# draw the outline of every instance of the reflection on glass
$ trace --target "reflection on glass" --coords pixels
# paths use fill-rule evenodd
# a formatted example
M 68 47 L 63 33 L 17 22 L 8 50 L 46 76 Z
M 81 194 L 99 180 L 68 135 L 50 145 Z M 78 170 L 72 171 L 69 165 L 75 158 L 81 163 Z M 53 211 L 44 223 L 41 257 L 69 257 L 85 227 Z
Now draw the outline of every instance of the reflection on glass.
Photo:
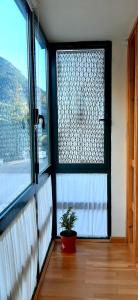
M 39 165 L 40 173 L 45 170 L 48 165 L 48 105 L 47 88 L 46 90 L 47 85 L 46 83 L 47 77 L 46 79 L 47 53 L 45 43 L 43 40 L 43 38 L 41 39 L 37 30 L 36 28 L 36 35 L 38 35 L 35 39 L 35 44 L 36 64 L 36 91 L 37 107 L 39 110 L 39 114 L 43 116 L 45 121 L 45 128 L 42 127 L 42 120 L 40 120 L 38 127 L 38 151 Z
M 15 2 L 10 0 L 0 1 L 0 10 L 1 14 L 0 21 L 0 34 L 1 38 L 0 51 L 0 212 L 22 192 L 31 182 L 31 168 L 30 145 L 31 144 L 30 137 L 30 119 L 28 73 L 28 54 L 27 31 L 28 17 L 26 11 L 21 11 Z

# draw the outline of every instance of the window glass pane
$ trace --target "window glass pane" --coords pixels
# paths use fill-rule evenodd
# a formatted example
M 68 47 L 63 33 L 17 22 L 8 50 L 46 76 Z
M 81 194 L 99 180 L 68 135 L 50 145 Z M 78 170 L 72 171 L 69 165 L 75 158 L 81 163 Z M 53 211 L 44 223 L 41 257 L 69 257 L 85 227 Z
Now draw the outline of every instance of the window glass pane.
M 83 237 L 107 237 L 107 178 L 107 174 L 56 174 L 56 182 L 57 204 L 57 232 L 59 236 L 62 229 L 60 226 L 60 220 L 63 214 L 71 206 L 76 213 L 77 219 L 74 229 L 77 231 L 78 236 Z
M 59 163 L 88 163 L 86 164 L 104 163 L 104 122 L 99 120 L 104 118 L 105 88 L 104 82 L 105 72 L 105 53 L 104 49 L 90 49 L 88 50 L 79 50 L 57 51 L 57 87 L 58 109 L 58 141 Z
M 49 128 L 48 123 L 48 101 L 47 80 L 47 75 L 46 77 L 47 71 L 47 52 L 45 42 L 40 36 L 37 29 L 36 30 L 35 46 L 36 66 L 36 105 L 39 110 L 39 115 L 42 115 L 44 118 L 44 129 L 42 126 L 42 120 L 41 118 L 38 127 L 38 150 L 39 166 L 40 172 L 44 171 L 48 166 L 49 161 L 48 160 L 48 132 Z
M 31 156 L 30 123 L 29 91 L 28 68 L 28 44 L 27 39 L 28 29 L 28 18 L 26 10 L 20 10 L 15 1 L 5 0 L 0 2 L 0 35 L 1 39 L 0 48 L 0 212 L 24 190 L 31 182 Z

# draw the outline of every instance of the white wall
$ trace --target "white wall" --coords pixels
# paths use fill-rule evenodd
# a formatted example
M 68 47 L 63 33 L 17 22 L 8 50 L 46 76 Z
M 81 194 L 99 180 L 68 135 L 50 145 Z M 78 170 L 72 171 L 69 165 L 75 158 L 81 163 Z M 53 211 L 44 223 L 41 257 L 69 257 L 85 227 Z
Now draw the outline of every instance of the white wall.
M 126 102 L 126 96 L 127 92 L 126 85 L 127 53 L 127 43 L 124 41 L 113 41 L 112 48 L 112 152 L 111 156 L 112 162 L 111 168 L 112 168 L 111 178 L 112 182 L 111 184 L 112 194 L 112 236 L 119 236 L 123 237 L 126 236 Z

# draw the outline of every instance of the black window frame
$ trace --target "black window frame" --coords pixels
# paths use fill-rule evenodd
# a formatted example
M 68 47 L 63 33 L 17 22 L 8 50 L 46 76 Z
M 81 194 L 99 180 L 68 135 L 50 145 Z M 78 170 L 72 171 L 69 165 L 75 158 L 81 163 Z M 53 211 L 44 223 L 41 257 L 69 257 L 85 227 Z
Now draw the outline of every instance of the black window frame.
M 16 216 L 18 214 L 15 212 L 19 211 L 19 207 L 21 207 L 20 209 L 25 205 L 27 201 L 27 197 L 29 197 L 29 195 L 33 193 L 34 189 L 35 180 L 34 155 L 34 144 L 33 123 L 33 119 L 32 98 L 32 79 L 31 81 L 32 75 L 32 69 L 31 50 L 31 46 L 32 38 L 31 40 L 32 28 L 32 15 L 29 7 L 27 2 L 24 0 L 14 0 L 19 9 L 23 15 L 27 13 L 28 23 L 27 37 L 28 55 L 28 72 L 29 92 L 29 98 L 30 118 L 30 139 L 31 145 L 30 143 L 31 157 L 31 182 L 15 199 L 10 202 L 0 214 L 0 233 L 1 231 L 1 219 L 3 223 L 4 218 L 5 220 L 9 219 L 9 223 L 13 218 L 11 216 L 14 215 Z M 11 217 L 8 218 L 8 215 Z
M 23 14 L 26 13 L 28 14 L 28 34 L 27 38 L 28 44 L 28 72 L 29 84 L 30 116 L 31 124 L 30 129 L 31 151 L 31 163 L 32 171 L 31 173 L 32 177 L 32 181 L 29 186 L 18 195 L 14 200 L 9 203 L 6 207 L 0 214 L 0 236 L 14 220 L 20 212 L 23 209 L 33 196 L 37 197 L 36 196 L 38 189 L 43 185 L 45 181 L 52 172 L 51 163 L 51 156 L 50 159 L 50 163 L 44 170 L 41 174 L 38 173 L 37 148 L 37 138 L 35 128 L 36 127 L 35 120 L 35 106 L 36 102 L 35 95 L 35 64 L 34 37 L 35 39 L 34 30 L 36 19 L 39 24 L 39 27 L 43 35 L 45 42 L 47 46 L 47 52 L 49 57 L 49 44 L 42 29 L 37 17 L 35 13 L 31 11 L 31 10 L 26 0 L 14 0 L 20 10 Z M 49 96 L 49 81 L 48 84 L 48 107 L 49 121 L 48 119 L 49 127 L 49 153 L 51 153 L 51 142 L 50 119 Z M 48 71 L 49 69 L 49 60 L 48 62 Z
M 80 42 L 75 42 L 53 43 L 50 44 L 50 85 L 51 107 L 51 128 L 52 132 L 51 147 L 52 163 L 54 175 L 53 178 L 53 209 L 54 213 L 53 220 L 53 234 L 55 238 L 59 238 L 57 235 L 57 214 L 56 179 L 56 174 L 61 173 L 75 173 L 73 174 L 82 173 L 96 173 L 98 174 L 103 173 L 107 174 L 107 192 L 108 196 L 107 205 L 108 210 L 107 223 L 107 228 L 108 234 L 107 239 L 111 238 L 111 83 L 112 75 L 111 77 L 112 69 L 112 41 L 82 41 Z M 104 144 L 105 148 L 106 154 L 107 159 L 105 164 L 62 164 L 58 163 L 58 118 L 57 95 L 57 87 L 56 64 L 56 50 L 80 50 L 82 49 L 105 49 L 105 101 L 106 105 L 105 118 L 109 120 L 108 124 L 104 125 L 107 127 L 106 132 L 106 140 Z M 92 238 L 86 237 L 90 240 Z
M 38 18 L 34 12 L 33 15 L 33 26 L 32 24 L 33 30 L 33 44 L 32 48 L 33 58 L 33 66 L 34 68 L 33 73 L 34 79 L 33 77 L 34 85 L 34 111 L 37 107 L 37 103 L 36 94 L 35 88 L 36 90 L 36 62 L 35 43 L 35 33 L 38 32 L 38 37 L 41 42 L 41 39 L 43 44 L 44 42 L 45 48 L 47 51 L 47 60 L 46 79 L 46 91 L 48 99 L 47 98 L 48 104 L 48 135 L 49 133 L 48 140 L 48 165 L 44 170 L 40 172 L 39 164 L 38 149 L 38 141 L 37 128 L 35 134 L 35 169 L 36 179 L 36 183 L 39 183 L 39 180 L 42 174 L 43 175 L 45 173 L 49 173 L 49 170 L 51 170 L 51 136 L 50 117 L 50 102 L 49 83 L 49 43 L 46 37 L 39 21 Z M 35 119 L 34 122 L 35 124 Z
M 84 42 L 62 43 L 54 43 L 50 45 L 50 79 L 51 87 L 50 87 L 52 107 L 51 110 L 52 122 L 51 127 L 52 125 L 52 159 L 54 170 L 59 173 L 77 173 L 81 172 L 84 173 L 86 172 L 95 173 L 95 171 L 99 173 L 110 172 L 111 166 L 111 55 L 112 43 L 109 41 L 96 41 L 92 42 Z M 105 115 L 105 119 L 109 119 L 109 122 L 105 124 L 105 128 L 106 132 L 104 146 L 104 153 L 106 153 L 106 156 L 104 164 L 89 164 L 85 163 L 81 164 L 76 163 L 76 164 L 71 163 L 69 164 L 62 164 L 58 162 L 58 118 L 57 95 L 57 88 L 56 84 L 57 80 L 56 71 L 56 50 L 80 50 L 82 49 L 104 49 L 105 51 L 105 109 L 106 107 Z

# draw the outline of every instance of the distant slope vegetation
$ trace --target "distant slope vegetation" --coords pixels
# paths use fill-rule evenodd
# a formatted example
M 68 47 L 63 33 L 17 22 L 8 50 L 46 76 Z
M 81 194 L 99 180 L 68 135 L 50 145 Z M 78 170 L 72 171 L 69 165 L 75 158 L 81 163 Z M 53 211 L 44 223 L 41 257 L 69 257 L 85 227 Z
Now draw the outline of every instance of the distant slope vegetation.
M 8 105 L 8 101 L 10 101 L 15 100 L 15 96 L 20 96 L 20 98 L 26 102 L 27 100 L 28 102 L 28 87 L 29 89 L 28 83 L 28 79 L 14 66 L 8 61 L 5 59 L 1 57 L 0 58 L 0 101 L 5 101 Z M 37 88 L 36 92 L 39 93 L 39 97 L 41 100 L 42 106 L 44 102 L 45 103 L 46 99 L 45 98 L 46 96 L 45 91 L 39 88 Z
M 15 95 L 21 95 L 19 96 L 23 99 L 21 100 L 27 101 L 28 89 L 28 81 L 17 68 L 13 66 L 10 62 L 5 59 L 1 57 L 0 58 L 0 101 L 3 101 L 7 103 L 12 101 L 15 100 Z
M 8 61 L 0 56 L 0 160 L 7 162 L 19 160 L 24 159 L 24 155 L 29 157 L 30 145 L 30 114 L 29 110 L 30 106 L 29 85 L 29 80 L 15 67 Z M 36 88 L 36 92 L 39 100 L 37 100 L 37 106 L 39 109 L 41 114 L 45 116 L 47 121 L 48 115 L 47 117 L 48 112 L 46 98 L 46 92 L 39 88 Z M 41 142 L 41 147 L 44 148 L 46 141 L 46 129 L 42 130 L 40 126 L 40 138 L 44 138 Z

